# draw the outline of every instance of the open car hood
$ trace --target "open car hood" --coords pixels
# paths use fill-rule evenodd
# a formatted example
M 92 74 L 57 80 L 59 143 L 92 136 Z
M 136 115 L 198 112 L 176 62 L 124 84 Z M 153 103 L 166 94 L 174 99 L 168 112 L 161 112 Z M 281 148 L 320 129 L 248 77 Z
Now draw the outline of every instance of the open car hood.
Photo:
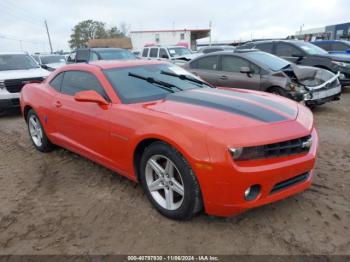
M 328 83 L 330 83 L 334 81 L 336 81 L 339 76 L 339 74 L 335 74 L 329 71 L 324 69 L 306 66 L 303 66 L 292 64 L 291 63 L 290 68 L 283 70 L 283 74 L 284 72 L 288 77 L 293 78 L 291 79 L 296 78 L 297 82 L 311 89 L 320 88 Z

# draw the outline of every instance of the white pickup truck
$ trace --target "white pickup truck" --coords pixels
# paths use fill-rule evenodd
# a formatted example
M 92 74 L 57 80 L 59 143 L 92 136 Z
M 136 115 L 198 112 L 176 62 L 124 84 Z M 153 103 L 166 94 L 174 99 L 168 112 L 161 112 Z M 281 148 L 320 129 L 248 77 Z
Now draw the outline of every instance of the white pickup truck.
M 14 53 L 0 53 L 0 115 L 7 111 L 13 109 L 19 108 L 19 99 L 21 90 L 25 84 L 32 82 L 41 82 L 48 76 L 50 72 L 46 70 L 41 68 L 29 54 L 22 52 L 18 52 Z

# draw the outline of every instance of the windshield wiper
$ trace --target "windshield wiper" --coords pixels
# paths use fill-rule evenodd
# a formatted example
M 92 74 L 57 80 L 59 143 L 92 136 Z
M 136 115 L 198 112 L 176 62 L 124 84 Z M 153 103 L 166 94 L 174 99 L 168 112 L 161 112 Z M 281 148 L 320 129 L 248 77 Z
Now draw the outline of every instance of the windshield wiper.
M 178 87 L 173 84 L 169 83 L 159 80 L 155 79 L 151 77 L 148 77 L 136 74 L 129 72 L 128 74 L 129 76 L 144 80 L 151 84 L 157 85 L 158 87 L 173 93 L 175 92 L 173 88 L 175 88 L 181 91 L 183 91 L 183 89 Z
M 214 86 L 205 82 L 186 75 L 182 74 L 179 75 L 171 72 L 165 71 L 162 70 L 161 73 L 162 74 L 170 76 L 176 77 L 182 80 L 187 80 L 197 84 L 210 86 L 211 88 L 215 88 Z

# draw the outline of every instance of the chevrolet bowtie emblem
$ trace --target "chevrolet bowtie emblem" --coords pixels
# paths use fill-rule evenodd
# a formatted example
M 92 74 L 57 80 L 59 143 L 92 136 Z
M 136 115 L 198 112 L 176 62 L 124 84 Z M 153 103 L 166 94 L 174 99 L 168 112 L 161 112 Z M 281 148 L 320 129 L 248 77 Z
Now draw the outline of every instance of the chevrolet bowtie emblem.
M 302 142 L 302 148 L 306 148 L 307 149 L 311 148 L 312 144 L 312 138 L 310 138 L 306 141 Z

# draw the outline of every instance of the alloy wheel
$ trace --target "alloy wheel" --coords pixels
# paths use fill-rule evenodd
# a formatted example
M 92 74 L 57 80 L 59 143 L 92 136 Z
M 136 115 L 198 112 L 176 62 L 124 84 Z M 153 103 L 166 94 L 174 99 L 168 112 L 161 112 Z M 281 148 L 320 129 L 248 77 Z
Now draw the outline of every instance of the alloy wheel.
M 145 170 L 145 175 L 147 186 L 154 200 L 162 207 L 168 210 L 175 210 L 181 207 L 181 205 L 184 199 L 184 185 L 183 180 L 181 174 L 175 164 L 171 160 L 166 157 L 162 155 L 153 155 L 147 162 Z
M 39 120 L 35 114 L 31 115 L 28 122 L 29 130 L 31 137 L 34 143 L 37 147 L 41 147 L 43 143 L 43 131 L 40 123 Z

